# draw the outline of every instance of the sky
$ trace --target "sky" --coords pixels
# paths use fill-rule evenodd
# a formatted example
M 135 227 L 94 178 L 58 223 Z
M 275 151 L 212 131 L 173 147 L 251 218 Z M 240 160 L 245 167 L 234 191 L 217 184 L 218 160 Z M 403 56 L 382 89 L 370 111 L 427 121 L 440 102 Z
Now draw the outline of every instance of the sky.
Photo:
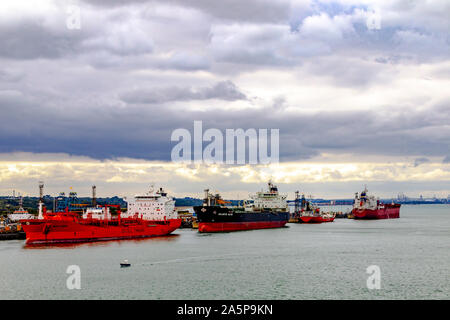
M 54 195 L 71 187 L 81 195 L 89 195 L 91 185 L 96 184 L 98 196 L 129 196 L 146 191 L 150 185 L 163 186 L 174 196 L 201 196 L 205 188 L 221 192 L 225 197 L 242 199 L 264 187 L 270 178 L 292 197 L 295 189 L 317 198 L 350 198 L 365 186 L 381 197 L 395 197 L 399 194 L 447 197 L 450 193 L 450 4 L 447 0 L 332 1 L 282 0 L 215 1 L 201 0 L 123 0 L 35 1 L 0 1 L 0 194 L 38 195 L 38 180 L 45 182 L 45 193 Z M 261 165 L 182 164 L 171 161 L 171 133 L 178 128 L 193 130 L 194 121 L 202 121 L 204 129 L 279 129 L 279 164 Z

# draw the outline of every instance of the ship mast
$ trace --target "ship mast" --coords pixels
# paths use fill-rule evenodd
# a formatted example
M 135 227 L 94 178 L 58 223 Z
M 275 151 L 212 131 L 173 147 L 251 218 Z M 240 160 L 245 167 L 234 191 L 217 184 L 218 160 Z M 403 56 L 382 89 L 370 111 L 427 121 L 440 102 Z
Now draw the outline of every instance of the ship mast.
M 43 196 L 43 191 L 44 185 L 43 181 L 39 181 L 39 192 L 40 196 L 39 201 L 39 212 L 38 219 L 43 219 L 43 203 L 44 205 Z

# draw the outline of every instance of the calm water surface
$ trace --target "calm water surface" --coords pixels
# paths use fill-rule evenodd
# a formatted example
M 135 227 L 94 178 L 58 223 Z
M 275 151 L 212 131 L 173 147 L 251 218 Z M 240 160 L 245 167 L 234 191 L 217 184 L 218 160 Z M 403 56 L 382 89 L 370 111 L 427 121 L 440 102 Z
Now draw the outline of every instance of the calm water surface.
M 401 219 L 369 221 L 338 219 L 331 223 L 317 225 L 291 224 L 281 229 L 261 230 L 216 234 L 200 234 L 192 230 L 182 229 L 175 232 L 173 236 L 135 241 L 131 240 L 61 246 L 27 247 L 22 240 L 0 241 L 0 298 L 5 299 L 450 299 L 450 205 L 419 205 L 415 206 L 401 206 Z M 69 265 L 78 265 L 81 269 L 81 290 L 67 290 L 66 285 L 66 270 Z M 378 265 L 381 269 L 381 290 L 368 290 L 366 286 L 366 268 L 370 265 Z M 119 268 L 119 262 L 127 258 L 133 265 L 129 268 Z

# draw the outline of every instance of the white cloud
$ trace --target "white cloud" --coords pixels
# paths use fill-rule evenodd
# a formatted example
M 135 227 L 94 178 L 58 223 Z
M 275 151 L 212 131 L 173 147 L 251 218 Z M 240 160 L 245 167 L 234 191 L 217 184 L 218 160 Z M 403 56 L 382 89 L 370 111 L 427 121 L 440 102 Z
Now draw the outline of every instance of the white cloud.
M 95 37 L 84 40 L 81 45 L 88 49 L 101 50 L 108 50 L 117 55 L 129 55 L 150 53 L 154 50 L 154 45 L 151 36 L 144 26 L 133 18 L 128 18 L 132 21 L 126 24 L 114 24 L 104 30 L 105 34 L 100 34 Z
M 0 154 L 0 180 L 3 191 L 15 189 L 34 195 L 38 180 L 46 181 L 47 191 L 54 194 L 61 191 L 57 188 L 67 188 L 71 186 L 78 186 L 79 191 L 85 194 L 89 192 L 90 184 L 94 183 L 99 186 L 104 196 L 111 195 L 120 190 L 120 194 L 131 196 L 142 191 L 152 183 L 164 185 L 173 193 L 179 196 L 191 195 L 201 196 L 203 189 L 207 187 L 225 192 L 229 196 L 233 196 L 240 191 L 243 197 L 245 191 L 260 189 L 271 177 L 275 182 L 285 186 L 285 190 L 291 192 L 301 186 L 322 184 L 322 196 L 333 196 L 325 192 L 327 185 L 353 183 L 353 185 L 373 184 L 387 182 L 399 184 L 407 192 L 410 181 L 421 184 L 435 182 L 447 187 L 441 191 L 442 195 L 450 191 L 450 164 L 444 164 L 436 157 L 427 161 L 421 160 L 421 165 L 412 165 L 412 159 L 386 158 L 373 161 L 363 159 L 357 162 L 350 158 L 350 162 L 344 158 L 336 159 L 325 155 L 306 162 L 288 162 L 276 165 L 258 166 L 185 165 L 176 163 L 127 159 L 119 159 L 115 161 L 99 161 L 82 157 L 75 157 L 62 154 L 52 154 L 40 155 L 39 154 Z M 350 197 L 355 190 L 343 187 L 339 197 Z M 71 177 L 70 182 L 66 177 Z
M 307 38 L 320 40 L 328 43 L 330 42 L 335 43 L 343 39 L 345 33 L 350 34 L 355 33 L 353 26 L 350 16 L 342 15 L 331 17 L 326 13 L 322 13 L 320 14 L 307 17 L 304 19 L 302 25 L 298 28 L 301 35 Z

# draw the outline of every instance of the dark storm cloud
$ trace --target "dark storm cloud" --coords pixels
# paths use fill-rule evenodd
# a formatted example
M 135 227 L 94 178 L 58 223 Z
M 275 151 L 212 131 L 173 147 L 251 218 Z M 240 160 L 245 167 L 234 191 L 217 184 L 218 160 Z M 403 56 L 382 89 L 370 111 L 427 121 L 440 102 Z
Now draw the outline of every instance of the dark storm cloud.
M 165 108 L 156 103 L 145 106 L 136 105 L 123 108 L 103 106 L 95 111 L 91 109 L 88 117 L 86 108 L 72 109 L 61 109 L 44 104 L 38 105 L 37 101 L 16 93 L 2 93 L 0 99 L 4 125 L 0 127 L 0 152 L 26 151 L 31 152 L 60 152 L 75 155 L 84 155 L 99 159 L 125 157 L 155 160 L 169 160 L 171 150 L 175 143 L 170 142 L 171 132 L 177 128 L 185 128 L 193 132 L 193 120 L 202 120 L 204 131 L 208 128 L 217 128 L 221 130 L 241 128 L 276 128 L 280 129 L 280 152 L 281 160 L 293 160 L 311 157 L 321 152 L 342 152 L 381 155 L 400 155 L 445 156 L 448 151 L 441 146 L 450 146 L 450 135 L 446 126 L 450 120 L 448 115 L 437 115 L 431 116 L 429 111 L 411 111 L 409 115 L 398 114 L 388 118 L 368 111 L 305 113 L 292 113 L 288 114 L 279 108 L 271 107 L 255 110 L 214 110 L 203 112 Z
M 12 59 L 28 59 L 45 58 L 52 59 L 59 58 L 68 54 L 73 54 L 86 34 L 83 32 L 70 32 L 65 26 L 65 21 L 61 18 L 61 27 L 54 30 L 44 25 L 37 19 L 22 19 L 17 21 L 9 22 L 4 21 L 0 22 L 0 56 L 6 57 Z
M 222 81 L 210 87 L 190 88 L 192 87 L 158 87 L 146 89 L 135 90 L 122 94 L 121 98 L 124 102 L 136 104 L 139 103 L 148 103 L 152 104 L 159 103 L 163 103 L 173 101 L 206 100 L 211 99 L 217 99 L 229 101 L 240 100 L 246 99 L 246 96 L 230 81 Z
M 437 84 L 435 91 L 425 91 L 433 82 L 424 86 L 423 100 L 405 102 L 405 106 L 397 106 L 410 92 L 391 98 L 384 98 L 385 87 L 400 78 L 402 83 L 412 81 L 417 69 L 407 70 L 406 74 L 391 74 L 399 70 L 382 68 L 403 63 L 412 67 L 416 62 L 414 55 L 427 61 L 448 60 L 449 44 L 444 10 L 433 10 L 428 3 L 420 2 L 416 13 L 388 10 L 380 30 L 367 30 L 363 13 L 344 7 L 324 7 L 317 11 L 290 12 L 290 3 L 265 0 L 238 1 L 180 0 L 163 1 L 87 0 L 80 4 L 83 24 L 80 30 L 67 30 L 65 7 L 36 16 L 30 15 L 0 20 L 0 108 L 2 117 L 0 151 L 60 152 L 102 159 L 120 157 L 169 160 L 172 145 L 169 137 L 175 128 L 191 129 L 194 120 L 204 120 L 204 128 L 280 128 L 280 151 L 283 160 L 307 158 L 326 151 L 381 155 L 413 155 L 418 158 L 437 156 L 448 157 L 450 112 L 448 102 L 423 107 L 424 101 L 437 101 L 446 95 L 435 96 L 443 82 Z M 282 83 L 275 83 L 270 72 L 277 68 L 294 79 L 299 71 L 305 78 L 297 83 L 301 91 L 312 78 L 332 78 L 332 87 L 317 81 L 326 97 L 308 108 L 312 110 L 325 104 L 328 110 L 320 113 L 302 112 L 302 105 L 288 105 L 291 100 Z M 261 101 L 268 101 L 281 91 L 286 96 L 278 96 L 271 107 L 256 106 L 239 110 L 218 106 L 215 100 L 236 101 L 248 106 L 256 95 L 266 88 L 265 81 L 276 85 Z M 362 110 L 346 111 L 336 107 L 333 93 L 338 86 L 348 86 L 348 108 Z M 377 94 L 392 104 L 381 110 L 363 111 L 370 105 L 380 106 L 373 98 Z M 178 107 L 182 101 L 197 101 L 203 112 Z M 352 94 L 374 89 L 374 95 L 352 100 Z M 394 84 L 396 93 L 409 90 L 413 86 Z M 223 74 L 233 81 L 216 82 L 224 78 Z M 296 89 L 296 78 L 288 87 Z M 434 69 L 444 70 L 439 64 Z

